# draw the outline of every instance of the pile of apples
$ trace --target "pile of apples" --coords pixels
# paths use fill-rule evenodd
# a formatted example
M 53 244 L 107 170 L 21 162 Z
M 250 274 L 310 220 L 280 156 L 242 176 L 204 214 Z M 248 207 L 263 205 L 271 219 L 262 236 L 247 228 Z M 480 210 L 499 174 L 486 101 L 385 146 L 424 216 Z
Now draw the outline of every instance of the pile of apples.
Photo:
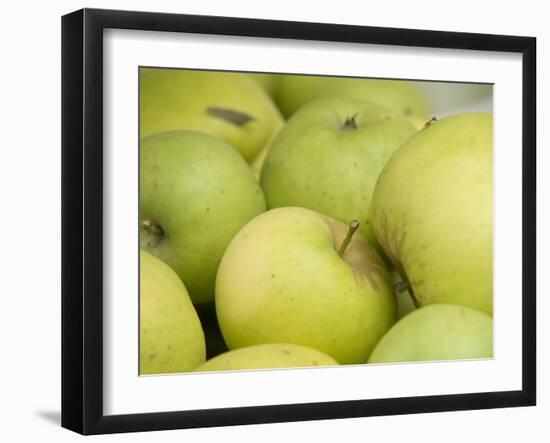
M 459 359 L 491 358 L 493 354 L 493 125 L 490 113 L 463 113 L 437 120 L 431 117 L 425 98 L 413 83 L 402 81 L 144 68 L 140 69 L 140 374 L 146 374 Z

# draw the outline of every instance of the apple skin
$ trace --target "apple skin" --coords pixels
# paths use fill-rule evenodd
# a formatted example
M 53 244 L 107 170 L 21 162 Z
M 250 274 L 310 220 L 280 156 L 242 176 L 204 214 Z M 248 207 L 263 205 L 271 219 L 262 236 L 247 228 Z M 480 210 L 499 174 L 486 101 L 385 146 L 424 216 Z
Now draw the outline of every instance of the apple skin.
M 424 306 L 433 303 L 446 303 L 468 306 L 492 315 L 493 309 L 493 132 L 492 115 L 487 113 L 465 113 L 439 120 L 419 132 L 402 146 L 386 165 L 375 188 L 372 206 L 373 225 L 380 244 L 403 278 L 408 281 L 420 305 Z
M 276 76 L 273 95 L 275 100 L 285 117 L 289 117 L 305 104 L 320 98 L 333 97 L 363 99 L 384 106 L 399 115 L 407 117 L 415 117 L 426 121 L 429 114 L 427 102 L 420 90 L 412 82 L 378 79 L 370 79 L 293 75 Z
M 256 217 L 240 230 L 230 243 L 221 261 L 216 280 L 216 312 L 225 341 L 230 349 L 268 343 L 291 343 L 311 347 L 329 355 L 342 364 L 353 363 L 364 363 L 376 343 L 397 319 L 396 301 L 389 282 L 389 272 L 373 247 L 359 235 L 353 237 L 342 258 L 336 253 L 348 231 L 347 225 L 304 208 L 290 207 L 271 210 Z
M 265 210 L 264 196 L 250 168 L 241 157 L 228 143 L 212 136 L 192 131 L 180 131 L 157 134 L 142 140 L 140 150 L 140 247 L 154 254 L 174 269 L 187 288 L 194 304 L 213 302 L 216 271 L 224 251 L 233 236 L 252 218 Z M 153 222 L 156 229 L 147 229 L 146 222 Z
M 145 251 L 140 250 L 140 374 L 158 374 L 184 372 L 191 371 L 203 363 L 206 357 L 205 339 L 200 321 L 184 285 L 176 274 L 169 266 Z
M 448 360 L 488 358 L 493 358 L 493 323 L 491 317 L 479 311 L 462 306 L 443 304 L 434 304 L 413 311 L 396 323 L 379 342 L 369 358 L 369 363 L 379 363 L 421 361 Z
M 247 161 L 251 161 L 265 145 L 274 131 L 278 130 L 283 124 L 281 115 L 272 100 L 259 84 L 246 75 L 237 73 L 172 69 L 142 68 L 140 72 L 140 137 L 143 138 L 156 133 L 177 130 L 195 130 L 213 135 L 225 140 L 237 149 Z M 234 120 L 214 111 L 221 110 L 237 112 L 252 119 Z
M 261 184 L 265 194 L 268 208 L 288 206 L 301 206 L 330 216 L 347 224 L 355 218 L 361 223 L 360 233 L 378 248 L 370 217 L 370 207 L 373 190 L 379 175 L 388 160 L 401 144 L 418 131 L 408 120 L 377 105 L 361 100 L 330 98 L 309 103 L 291 118 L 272 143 L 261 172 Z M 355 128 L 346 128 L 346 121 L 355 116 Z
M 331 357 L 314 349 L 308 347 L 291 344 L 271 344 L 267 344 L 251 346 L 229 351 L 211 359 L 197 368 L 194 372 L 226 371 L 285 368 L 292 368 L 312 366 L 335 366 L 339 364 Z

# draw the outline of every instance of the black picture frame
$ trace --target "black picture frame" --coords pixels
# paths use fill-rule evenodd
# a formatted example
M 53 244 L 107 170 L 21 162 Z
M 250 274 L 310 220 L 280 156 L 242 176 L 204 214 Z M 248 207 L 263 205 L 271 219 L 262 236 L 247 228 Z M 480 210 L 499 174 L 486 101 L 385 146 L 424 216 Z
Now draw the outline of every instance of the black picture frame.
M 536 38 L 526 37 L 357 26 L 158 13 L 83 9 L 64 16 L 62 20 L 62 426 L 82 434 L 94 434 L 341 418 L 524 406 L 535 405 L 536 395 Z M 103 258 L 103 149 L 102 145 L 103 123 L 103 31 L 108 28 L 307 40 L 508 52 L 521 54 L 523 70 L 522 125 L 523 182 L 522 333 L 522 390 L 512 391 L 298 404 L 105 416 L 103 412 L 102 274 Z

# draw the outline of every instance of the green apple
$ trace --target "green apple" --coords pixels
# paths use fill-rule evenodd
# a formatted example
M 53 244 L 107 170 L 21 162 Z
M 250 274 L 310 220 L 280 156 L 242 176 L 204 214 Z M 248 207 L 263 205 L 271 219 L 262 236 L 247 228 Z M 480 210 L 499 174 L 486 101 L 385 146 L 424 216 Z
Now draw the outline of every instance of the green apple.
M 210 71 L 201 71 L 174 69 L 140 68 L 140 137 L 143 138 L 156 133 L 177 130 L 194 130 L 217 136 L 225 140 L 238 150 L 247 161 L 251 160 L 265 145 L 274 131 L 279 129 L 282 124 L 282 117 L 272 100 L 257 82 L 242 74 Z
M 217 356 L 198 367 L 194 372 L 204 372 L 215 371 L 263 369 L 280 368 L 291 368 L 313 366 L 334 366 L 339 364 L 334 359 L 327 355 L 314 349 L 303 346 L 291 344 L 271 344 L 265 344 L 246 347 L 230 351 Z
M 493 323 L 491 317 L 479 311 L 461 306 L 442 304 L 434 304 L 419 309 L 409 314 L 396 323 L 379 342 L 369 358 L 369 363 L 375 363 L 463 359 L 493 358 Z
M 395 298 L 389 282 L 389 274 L 384 263 L 370 244 L 360 236 L 352 236 L 357 227 L 355 220 L 349 226 L 304 208 L 288 207 L 271 210 L 256 217 L 241 229 L 228 246 L 221 261 L 216 280 L 216 309 L 219 322 L 226 343 L 230 349 L 268 343 L 291 343 L 311 347 L 329 355 L 341 363 L 364 363 L 376 343 L 396 320 L 397 311 Z
M 192 131 L 177 131 L 153 135 L 142 140 L 140 150 L 140 246 L 154 254 L 174 269 L 186 286 L 194 303 L 206 303 L 214 301 L 214 289 L 217 267 L 225 249 L 232 237 L 252 218 L 265 210 L 264 196 L 250 168 L 238 153 L 227 143 L 215 137 Z
M 385 166 L 374 192 L 372 207 L 373 226 L 380 244 L 414 294 L 421 306 L 433 303 L 446 303 L 468 306 L 492 315 L 493 303 L 493 128 L 492 115 L 488 113 L 465 113 L 439 120 L 419 132 L 402 146 Z
M 205 339 L 199 318 L 183 283 L 170 267 L 150 254 L 142 250 L 140 254 L 140 374 L 159 374 L 191 371 L 204 362 L 206 356 Z
M 376 239 L 371 224 L 370 209 L 372 194 L 379 175 L 387 161 L 403 142 L 417 132 L 414 126 L 404 118 L 380 106 L 362 100 L 330 98 L 309 103 L 293 116 L 273 141 L 262 170 L 261 184 L 266 196 L 268 208 L 287 206 L 301 206 L 330 216 L 345 223 L 357 218 L 361 225 L 360 232 L 376 246 Z
M 426 99 L 416 85 L 408 81 L 338 77 L 293 75 L 282 75 L 275 78 L 274 98 L 284 115 L 288 117 L 305 104 L 315 99 L 327 97 L 353 98 L 367 100 L 385 107 L 402 116 L 419 118 L 425 120 L 429 113 Z

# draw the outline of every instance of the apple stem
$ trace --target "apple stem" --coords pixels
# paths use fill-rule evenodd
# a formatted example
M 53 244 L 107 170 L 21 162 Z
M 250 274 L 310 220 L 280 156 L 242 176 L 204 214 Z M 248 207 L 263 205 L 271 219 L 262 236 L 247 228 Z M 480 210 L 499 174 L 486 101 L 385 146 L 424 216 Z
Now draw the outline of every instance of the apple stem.
M 417 310 L 420 306 L 420 305 L 415 295 L 411 285 L 409 281 L 406 279 L 404 280 L 399 282 L 394 285 L 394 289 L 399 293 L 401 293 L 406 290 L 407 290 L 411 298 L 414 305 Z
M 341 128 L 343 130 L 354 130 L 358 129 L 358 127 L 356 119 L 358 115 L 357 113 L 349 117 L 347 117 L 344 123 Z
M 437 121 L 437 118 L 435 116 L 430 119 L 430 120 L 425 123 L 422 129 L 426 129 L 430 127 L 431 125 Z
M 141 224 L 141 228 L 149 232 L 156 237 L 161 237 L 165 234 L 161 226 L 153 221 L 149 219 L 145 219 L 147 220 L 142 220 Z
M 354 234 L 357 230 L 359 228 L 360 224 L 357 220 L 353 220 L 349 225 L 349 228 L 347 234 L 342 243 L 338 251 L 338 256 L 342 257 Z
M 408 291 L 414 305 L 416 309 L 420 308 L 420 305 L 417 298 L 416 297 L 412 288 L 409 288 Z
M 399 282 L 394 285 L 394 289 L 399 293 L 403 293 L 402 292 L 411 288 L 410 283 L 406 280 L 404 280 Z

